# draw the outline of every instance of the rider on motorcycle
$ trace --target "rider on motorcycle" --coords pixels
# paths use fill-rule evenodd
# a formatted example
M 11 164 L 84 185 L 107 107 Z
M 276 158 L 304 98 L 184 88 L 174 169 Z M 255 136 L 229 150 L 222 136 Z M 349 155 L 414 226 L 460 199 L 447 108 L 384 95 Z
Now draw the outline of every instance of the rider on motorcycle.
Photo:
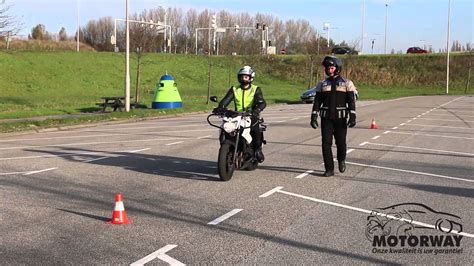
M 233 100 L 235 105 L 235 111 L 242 112 L 247 112 L 251 114 L 252 125 L 251 130 L 251 134 L 253 141 L 253 146 L 256 158 L 260 163 L 264 161 L 264 156 L 262 150 L 262 145 L 263 141 L 261 132 L 258 123 L 260 112 L 267 106 L 262 93 L 261 88 L 253 84 L 255 73 L 250 66 L 244 66 L 239 71 L 237 76 L 239 84 L 231 87 L 225 96 L 220 102 L 217 108 L 214 109 L 213 113 L 218 113 L 226 109 L 226 108 Z

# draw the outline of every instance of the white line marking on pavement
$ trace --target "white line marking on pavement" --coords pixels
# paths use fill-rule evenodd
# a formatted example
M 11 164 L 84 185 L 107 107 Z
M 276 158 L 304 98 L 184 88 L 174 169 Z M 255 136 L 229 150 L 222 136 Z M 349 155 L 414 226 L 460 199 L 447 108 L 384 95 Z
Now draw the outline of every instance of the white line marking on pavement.
M 164 145 L 168 146 L 179 144 L 184 142 L 183 141 L 180 141 L 176 142 L 166 144 Z
M 351 162 L 345 162 L 348 164 L 356 165 L 365 167 L 381 169 L 390 170 L 399 172 L 403 172 L 415 174 L 437 177 L 447 179 L 462 181 L 473 183 L 474 183 L 474 180 L 472 180 L 461 178 L 454 177 L 442 175 L 428 173 L 401 169 L 387 167 L 371 165 L 364 164 Z
M 131 265 L 135 266 L 136 265 L 143 265 L 157 258 L 161 260 L 166 262 L 171 265 L 177 265 L 175 266 L 182 265 L 186 265 L 179 261 L 165 254 L 167 252 L 176 247 L 178 246 L 176 245 L 166 245 L 166 246 L 152 253 L 137 261 L 132 263 Z
M 346 154 L 348 154 L 355 150 L 356 149 L 351 149 L 347 150 Z
M 432 134 L 426 134 L 414 133 L 404 132 L 398 131 L 400 132 L 388 132 L 386 133 L 399 134 L 411 135 L 422 136 L 434 137 L 441 138 L 445 138 L 462 139 L 470 140 L 474 139 L 474 138 L 463 137 L 453 136 L 440 135 Z
M 381 136 L 377 135 L 379 136 L 375 136 L 371 139 L 375 140 L 379 138 Z
M 259 196 L 261 198 L 267 197 L 271 195 L 276 192 L 277 192 L 283 188 L 282 186 L 278 186 Z
M 110 158 L 112 157 L 98 157 L 100 158 L 96 158 L 83 161 L 83 163 L 87 163 L 100 160 Z
M 406 123 L 401 123 L 400 126 L 402 126 L 406 125 Z
M 307 170 L 307 171 L 295 177 L 295 178 L 300 179 L 314 172 L 314 170 Z
M 421 117 L 421 115 L 418 115 L 417 118 Z
M 197 130 L 163 131 L 155 132 L 149 133 L 151 132 L 137 132 L 136 129 L 138 129 L 133 127 L 134 131 L 129 133 L 118 133 L 104 134 L 90 135 L 70 136 L 48 137 L 31 138 L 23 139 L 16 139 L 0 140 L 0 142 L 13 142 L 20 141 L 43 140 L 67 139 L 74 138 L 81 138 L 102 137 L 120 136 L 141 135 L 157 135 L 165 133 L 179 133 L 193 131 L 209 131 L 209 129 L 201 130 L 203 129 Z M 123 130 L 125 128 L 103 129 L 97 128 L 99 129 L 84 131 L 68 131 L 48 132 L 49 134 L 54 133 L 75 133 L 94 132 L 112 130 L 116 131 L 119 130 Z M 197 126 L 202 126 L 201 124 Z M 151 127 L 154 128 L 156 127 Z
M 445 126 L 432 125 L 422 124 L 410 124 L 410 126 L 416 126 L 433 127 L 447 128 L 460 129 L 464 129 L 473 130 L 474 128 L 465 127 L 461 127 Z
M 47 169 L 31 171 L 14 172 L 12 172 L 0 173 L 0 176 L 7 175 L 15 175 L 19 174 L 24 175 L 28 175 L 36 173 L 38 173 L 51 170 L 58 169 L 56 168 L 49 168 Z
M 210 225 L 216 225 L 227 219 L 243 210 L 244 209 L 233 209 L 233 210 L 219 217 L 208 223 Z
M 109 153 L 129 153 L 132 151 L 109 151 L 111 152 L 103 151 L 100 151 L 96 152 L 87 152 L 71 153 L 67 153 L 52 155 L 44 155 L 28 156 L 16 157 L 12 157 L 0 158 L 0 161 L 9 160 L 25 159 L 42 158 L 48 158 L 63 157 L 79 155 L 103 155 Z M 146 148 L 149 149 L 151 148 Z M 147 149 L 142 149 L 145 150 Z
M 359 144 L 359 146 L 363 146 L 367 144 L 369 142 L 365 141 L 367 142 L 363 142 Z
M 169 138 L 165 139 L 161 138 L 150 139 L 130 140 L 115 141 L 101 142 L 78 143 L 53 144 L 49 145 L 25 146 L 13 147 L 0 148 L 0 150 L 7 150 L 32 148 L 49 147 L 56 147 L 73 146 L 94 145 L 105 144 L 126 143 L 142 142 L 155 141 L 165 141 L 170 140 L 187 139 L 187 137 L 180 137 L 178 138 Z
M 41 169 L 43 170 L 30 171 L 26 173 L 22 174 L 25 175 L 30 175 L 43 172 L 54 170 L 59 169 L 56 167 L 52 167 L 54 168 Z
M 419 119 L 428 120 L 441 121 L 456 122 L 463 122 L 474 123 L 474 121 L 462 120 L 457 119 L 455 120 L 442 119 L 426 118 L 421 118 Z
M 444 153 L 453 154 L 457 154 L 470 156 L 474 156 L 474 154 L 470 153 L 458 152 L 454 151 L 442 150 L 433 149 L 425 148 L 412 147 L 406 146 L 390 145 L 388 144 L 370 143 L 370 142 L 366 144 L 370 144 L 368 145 L 384 146 L 391 147 L 409 149 L 422 150 L 439 152 Z
M 402 220 L 406 222 L 435 229 L 437 229 L 436 226 L 417 221 L 411 220 L 404 218 L 397 217 L 383 213 L 373 211 L 360 208 L 342 204 L 315 198 L 281 190 L 282 187 L 278 187 L 280 188 L 277 192 L 288 195 L 309 200 L 311 201 L 325 204 L 341 208 L 343 208 L 368 214 L 376 215 L 389 218 L 395 220 Z M 452 230 L 451 233 L 455 234 L 469 237 L 474 238 L 474 234 Z M 442 228 L 446 233 L 450 230 L 447 228 Z
M 408 123 L 412 122 L 412 120 L 407 120 L 406 123 Z
M 205 136 L 199 137 L 196 139 L 204 139 L 210 137 L 212 137 L 212 135 L 207 135 Z
M 453 114 L 432 114 L 430 115 L 437 116 L 448 116 L 453 117 Z M 459 114 L 459 116 L 466 117 L 474 117 L 474 115 L 471 115 Z
M 413 118 L 411 119 L 414 120 L 418 119 L 419 118 L 415 117 Z
M 87 163 L 100 160 L 109 158 L 113 158 L 110 156 L 107 156 L 103 157 L 95 158 L 83 161 L 83 163 Z M 145 148 L 143 149 L 127 151 L 123 151 L 121 152 L 132 153 L 136 153 L 147 150 L 149 150 L 152 148 Z M 116 157 L 120 157 L 122 156 L 118 156 Z
M 383 134 L 387 134 L 391 132 L 392 131 L 387 131 L 383 132 Z
M 394 127 L 391 129 L 395 130 L 399 128 L 398 127 Z

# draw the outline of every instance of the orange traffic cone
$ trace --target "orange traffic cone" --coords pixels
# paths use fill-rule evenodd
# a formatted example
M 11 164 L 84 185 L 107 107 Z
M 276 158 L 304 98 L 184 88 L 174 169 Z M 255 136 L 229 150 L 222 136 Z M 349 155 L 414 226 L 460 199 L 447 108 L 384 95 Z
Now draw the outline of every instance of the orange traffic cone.
M 109 221 L 109 223 L 114 224 L 129 224 L 128 218 L 127 217 L 122 199 L 122 195 L 119 193 L 117 193 L 115 197 L 115 206 L 112 217 L 111 221 Z
M 375 119 L 372 119 L 372 120 L 371 124 L 370 129 L 378 129 L 378 127 L 375 121 Z

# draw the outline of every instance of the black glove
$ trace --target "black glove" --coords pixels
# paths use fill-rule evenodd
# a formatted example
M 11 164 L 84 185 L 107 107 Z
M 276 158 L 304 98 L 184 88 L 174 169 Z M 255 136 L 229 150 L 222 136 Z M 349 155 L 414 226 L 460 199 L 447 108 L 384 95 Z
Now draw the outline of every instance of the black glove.
M 317 119 L 318 115 L 317 113 L 313 113 L 311 116 L 311 120 L 310 124 L 312 128 L 317 129 L 319 125 L 318 124 Z
M 253 117 L 258 118 L 261 111 L 260 109 L 256 108 L 252 110 L 251 114 Z
M 353 127 L 356 125 L 356 114 L 354 113 L 350 113 L 348 123 L 347 122 L 348 127 L 352 128 Z
M 225 112 L 226 110 L 226 109 L 221 107 L 217 107 L 213 109 L 212 113 L 215 114 L 221 114 Z

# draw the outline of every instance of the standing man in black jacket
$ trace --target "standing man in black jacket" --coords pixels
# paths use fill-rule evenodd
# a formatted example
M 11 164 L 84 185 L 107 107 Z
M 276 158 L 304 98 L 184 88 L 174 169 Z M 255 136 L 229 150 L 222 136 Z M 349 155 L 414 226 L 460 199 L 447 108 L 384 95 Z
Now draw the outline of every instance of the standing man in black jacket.
M 260 163 L 264 161 L 264 155 L 262 151 L 263 135 L 260 130 L 260 126 L 257 122 L 259 119 L 260 113 L 267 106 L 263 96 L 261 88 L 253 83 L 255 76 L 254 70 L 249 66 L 244 66 L 238 71 L 237 77 L 239 84 L 231 87 L 225 96 L 220 102 L 218 106 L 214 112 L 218 112 L 223 109 L 225 109 L 233 100 L 235 108 L 235 111 L 242 112 L 248 112 L 252 114 L 251 122 L 253 126 L 251 128 L 251 134 L 253 141 L 253 145 L 255 152 L 255 156 Z
M 333 135 L 336 142 L 338 166 L 341 173 L 345 171 L 346 167 L 345 163 L 346 155 L 346 143 L 347 127 L 354 127 L 356 124 L 356 113 L 355 98 L 356 88 L 351 80 L 350 80 L 339 75 L 342 69 L 342 63 L 340 59 L 334 56 L 326 56 L 322 62 L 327 78 L 320 82 L 316 88 L 316 94 L 313 106 L 310 125 L 315 129 L 318 127 L 317 116 L 321 117 L 322 150 L 325 168 L 324 176 L 328 177 L 334 175 L 334 164 L 332 150 L 331 151 Z

